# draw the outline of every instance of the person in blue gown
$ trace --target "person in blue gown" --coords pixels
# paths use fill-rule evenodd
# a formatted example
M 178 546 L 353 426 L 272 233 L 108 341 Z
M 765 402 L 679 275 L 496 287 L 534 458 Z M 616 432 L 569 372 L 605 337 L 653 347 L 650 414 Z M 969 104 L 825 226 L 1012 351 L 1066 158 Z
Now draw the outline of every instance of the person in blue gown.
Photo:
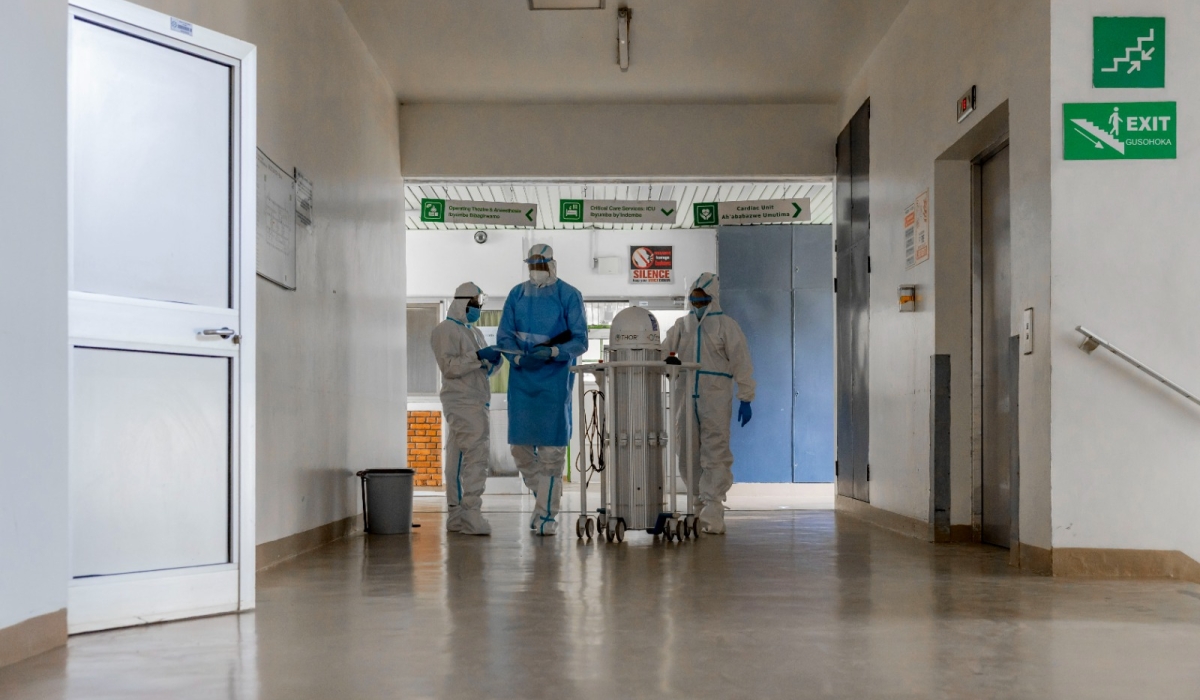
M 530 279 L 513 288 L 506 299 L 495 344 L 511 363 L 508 392 L 508 442 L 523 481 L 535 494 L 535 511 L 529 526 L 539 535 L 554 535 L 556 531 L 568 442 L 570 437 L 571 395 L 574 379 L 569 369 L 588 348 L 587 323 L 582 293 L 557 277 L 553 251 L 549 245 L 537 244 L 532 247 L 526 260 Z

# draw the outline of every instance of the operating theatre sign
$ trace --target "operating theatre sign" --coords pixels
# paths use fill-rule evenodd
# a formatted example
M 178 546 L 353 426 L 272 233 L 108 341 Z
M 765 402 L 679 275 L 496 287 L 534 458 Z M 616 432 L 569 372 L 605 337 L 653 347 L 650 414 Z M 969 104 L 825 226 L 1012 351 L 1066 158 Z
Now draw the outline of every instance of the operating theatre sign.
M 454 200 L 426 198 L 421 200 L 421 221 L 427 223 L 465 224 L 501 226 L 534 227 L 537 221 L 537 204 Z

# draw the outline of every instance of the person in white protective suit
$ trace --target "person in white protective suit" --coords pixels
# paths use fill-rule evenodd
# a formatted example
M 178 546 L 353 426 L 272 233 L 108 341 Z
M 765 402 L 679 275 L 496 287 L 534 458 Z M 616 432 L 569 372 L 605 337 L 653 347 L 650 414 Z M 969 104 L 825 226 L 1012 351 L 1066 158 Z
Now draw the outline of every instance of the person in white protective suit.
M 714 273 L 704 273 L 697 280 L 689 296 L 689 314 L 679 319 L 667 333 L 661 347 L 664 359 L 674 352 L 680 362 L 700 363 L 701 368 L 689 382 L 690 387 L 674 386 L 674 396 L 683 396 L 682 391 L 690 391 L 694 402 L 692 416 L 683 416 L 684 400 L 671 400 L 675 420 L 676 448 L 686 455 L 682 442 L 686 433 L 685 419 L 693 421 L 692 433 L 693 453 L 699 457 L 699 470 L 693 462 L 691 491 L 696 500 L 701 531 L 712 534 L 724 534 L 724 499 L 733 482 L 730 438 L 734 382 L 739 400 L 738 421 L 743 427 L 750 421 L 756 386 L 753 376 L 753 365 L 745 336 L 737 322 L 722 313 L 719 298 L 719 279 Z
M 447 531 L 473 535 L 489 535 L 491 526 L 480 511 L 489 467 L 490 437 L 488 406 L 491 393 L 488 377 L 501 361 L 501 353 L 493 347 L 487 347 L 482 334 L 474 325 L 478 321 L 484 297 L 482 289 L 468 281 L 457 288 L 446 319 L 436 326 L 432 333 L 431 344 L 442 378 L 440 394 L 443 412 L 448 424 L 444 475 L 448 508 Z
M 556 516 L 559 511 L 570 426 L 571 404 L 570 391 L 575 379 L 569 369 L 588 348 L 587 320 L 581 292 L 558 278 L 551 246 L 539 244 L 532 247 L 525 262 L 529 267 L 529 280 L 513 288 L 507 297 L 497 334 L 497 346 L 510 360 L 508 396 L 508 439 L 514 459 L 525 484 L 535 495 L 535 510 L 529 526 L 537 535 L 554 535 L 557 530 Z

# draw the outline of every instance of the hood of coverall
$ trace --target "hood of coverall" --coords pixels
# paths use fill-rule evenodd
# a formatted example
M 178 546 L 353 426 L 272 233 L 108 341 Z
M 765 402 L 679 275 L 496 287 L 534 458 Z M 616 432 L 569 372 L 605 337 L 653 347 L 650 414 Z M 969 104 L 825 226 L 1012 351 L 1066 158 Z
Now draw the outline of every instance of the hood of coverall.
M 719 278 L 715 273 L 707 272 L 701 274 L 688 290 L 689 298 L 692 290 L 698 288 L 703 290 L 711 296 L 712 300 L 707 307 L 702 310 L 698 317 L 701 321 L 706 316 L 712 313 L 721 312 L 720 299 L 720 287 Z M 693 312 L 697 310 L 688 301 L 687 306 L 689 312 Z
M 536 257 L 545 258 L 548 262 L 549 278 L 539 287 L 552 286 L 557 280 L 557 272 L 556 263 L 553 257 L 553 250 L 551 246 L 544 244 L 535 244 L 529 250 L 528 256 L 525 261 L 527 265 Z
M 464 324 L 467 324 L 466 312 L 468 301 L 473 298 L 483 293 L 480 287 L 471 282 L 467 282 L 458 286 L 455 291 L 454 298 L 448 310 L 447 317 Z

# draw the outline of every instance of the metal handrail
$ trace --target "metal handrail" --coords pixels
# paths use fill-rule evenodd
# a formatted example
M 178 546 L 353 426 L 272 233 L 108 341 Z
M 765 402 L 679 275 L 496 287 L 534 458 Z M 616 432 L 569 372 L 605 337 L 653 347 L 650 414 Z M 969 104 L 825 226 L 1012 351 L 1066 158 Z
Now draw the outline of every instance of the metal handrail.
M 1148 367 L 1143 363 L 1082 326 L 1077 326 L 1076 331 L 1085 336 L 1079 347 L 1090 355 L 1098 347 L 1103 347 L 1178 393 L 1195 404 L 1200 405 L 1200 398 L 1192 394 L 1154 370 Z

